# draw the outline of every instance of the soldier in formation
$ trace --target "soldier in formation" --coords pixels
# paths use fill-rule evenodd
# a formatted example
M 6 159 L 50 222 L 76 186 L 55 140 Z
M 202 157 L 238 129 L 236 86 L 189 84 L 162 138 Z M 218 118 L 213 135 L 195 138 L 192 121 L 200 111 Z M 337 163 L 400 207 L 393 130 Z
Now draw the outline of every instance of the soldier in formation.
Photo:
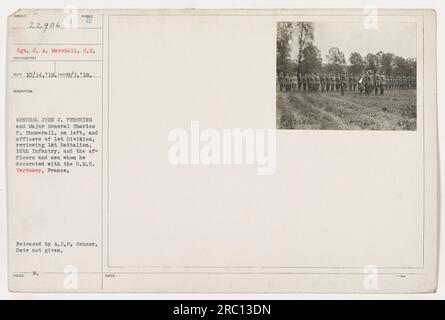
M 339 92 L 342 96 L 347 91 L 370 95 L 383 95 L 385 91 L 396 90 L 401 90 L 416 89 L 416 76 L 387 75 L 383 72 L 370 70 L 364 71 L 360 74 L 349 74 L 344 70 L 340 73 L 298 73 L 279 72 L 277 76 L 277 85 L 280 91 L 299 91 L 315 93 L 316 92 Z

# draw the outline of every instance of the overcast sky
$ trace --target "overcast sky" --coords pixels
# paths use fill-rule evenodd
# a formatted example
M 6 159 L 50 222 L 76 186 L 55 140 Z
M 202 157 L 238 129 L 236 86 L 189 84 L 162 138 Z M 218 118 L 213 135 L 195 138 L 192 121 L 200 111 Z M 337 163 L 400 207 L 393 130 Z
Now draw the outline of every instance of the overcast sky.
M 416 58 L 416 23 L 393 23 L 379 22 L 377 29 L 365 29 L 362 23 L 348 23 L 342 22 L 338 23 L 326 22 L 314 22 L 314 43 L 321 51 L 323 63 L 326 63 L 326 56 L 331 47 L 338 47 L 345 55 L 347 62 L 351 53 L 356 51 L 364 56 L 369 53 L 375 53 L 381 51 L 386 52 L 390 52 L 405 58 Z M 295 49 L 292 53 L 292 58 L 295 58 L 295 51 L 297 51 L 297 45 Z

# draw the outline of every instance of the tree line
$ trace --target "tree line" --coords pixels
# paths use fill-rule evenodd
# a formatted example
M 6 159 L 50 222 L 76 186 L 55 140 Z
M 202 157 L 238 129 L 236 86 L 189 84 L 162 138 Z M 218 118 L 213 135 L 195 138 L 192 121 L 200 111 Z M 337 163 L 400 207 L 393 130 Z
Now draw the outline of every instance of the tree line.
M 352 52 L 347 60 L 344 53 L 337 47 L 331 47 L 326 57 L 327 63 L 323 63 L 321 52 L 314 43 L 314 25 L 310 22 L 279 22 L 277 26 L 277 72 L 306 73 L 339 73 L 345 69 L 350 73 L 359 74 L 367 70 L 379 71 L 383 72 L 387 75 L 400 76 L 416 76 L 416 58 L 406 58 L 387 52 L 380 51 L 376 53 L 369 53 L 364 56 L 357 52 Z M 291 47 L 293 41 L 297 41 L 298 49 L 293 60 L 291 58 L 292 49 Z

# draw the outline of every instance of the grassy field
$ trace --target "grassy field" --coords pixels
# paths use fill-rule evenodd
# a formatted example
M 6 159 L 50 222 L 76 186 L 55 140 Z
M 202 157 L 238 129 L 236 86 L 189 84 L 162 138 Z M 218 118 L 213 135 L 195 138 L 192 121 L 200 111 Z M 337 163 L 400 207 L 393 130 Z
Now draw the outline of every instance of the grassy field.
M 416 130 L 416 90 L 396 90 L 385 92 L 383 96 L 379 95 L 367 95 L 356 92 L 347 92 L 342 96 L 336 92 L 323 93 L 293 92 L 283 92 L 277 91 L 277 129 L 307 129 L 346 130 Z

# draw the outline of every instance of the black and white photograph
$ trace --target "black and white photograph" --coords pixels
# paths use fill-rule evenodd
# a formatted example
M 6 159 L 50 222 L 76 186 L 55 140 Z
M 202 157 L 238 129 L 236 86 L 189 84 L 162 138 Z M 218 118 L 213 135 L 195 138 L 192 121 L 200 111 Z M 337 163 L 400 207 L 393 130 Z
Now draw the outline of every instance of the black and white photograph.
M 383 22 L 368 26 L 362 22 L 312 22 L 285 21 L 277 23 L 276 72 L 276 121 L 277 129 L 318 130 L 361 130 L 416 131 L 417 110 L 416 97 L 417 92 L 416 23 L 396 22 Z

